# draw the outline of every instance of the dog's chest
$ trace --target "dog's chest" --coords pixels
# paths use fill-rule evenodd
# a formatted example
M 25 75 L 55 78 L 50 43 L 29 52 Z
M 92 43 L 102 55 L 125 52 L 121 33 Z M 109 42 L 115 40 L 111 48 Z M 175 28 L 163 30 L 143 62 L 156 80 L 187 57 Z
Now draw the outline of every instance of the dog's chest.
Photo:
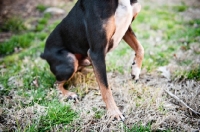
M 115 13 L 115 21 L 116 29 L 114 35 L 112 36 L 113 44 L 112 48 L 110 50 L 114 49 L 119 43 L 124 35 L 128 28 L 131 23 L 133 16 L 133 9 L 131 3 L 130 5 L 130 0 L 119 0 L 118 6 Z

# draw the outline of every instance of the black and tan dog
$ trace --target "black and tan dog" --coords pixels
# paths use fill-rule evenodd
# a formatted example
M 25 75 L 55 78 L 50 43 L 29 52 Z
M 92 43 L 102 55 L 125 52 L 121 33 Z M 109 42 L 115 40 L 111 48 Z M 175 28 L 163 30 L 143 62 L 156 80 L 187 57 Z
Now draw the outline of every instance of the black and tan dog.
M 117 46 L 123 38 L 135 52 L 135 56 L 133 60 L 132 69 L 132 75 L 136 80 L 140 78 L 139 77 L 144 51 L 142 46 L 137 40 L 130 26 L 132 22 L 139 12 L 141 7 L 137 0 L 78 0 L 74 7 L 69 13 L 62 21 L 54 30 L 47 39 L 45 48 L 44 53 L 40 56 L 44 59 L 46 59 L 50 66 L 52 72 L 56 77 L 58 84 L 58 88 L 63 94 L 65 96 L 73 98 L 77 101 L 77 96 L 75 93 L 65 90 L 63 86 L 66 81 L 69 80 L 78 69 L 85 66 L 92 65 L 101 93 L 104 102 L 105 102 L 109 116 L 112 118 L 116 118 L 119 120 L 124 120 L 124 117 L 117 107 L 112 95 L 111 89 L 108 84 L 106 72 L 106 68 L 105 59 L 106 54 Z

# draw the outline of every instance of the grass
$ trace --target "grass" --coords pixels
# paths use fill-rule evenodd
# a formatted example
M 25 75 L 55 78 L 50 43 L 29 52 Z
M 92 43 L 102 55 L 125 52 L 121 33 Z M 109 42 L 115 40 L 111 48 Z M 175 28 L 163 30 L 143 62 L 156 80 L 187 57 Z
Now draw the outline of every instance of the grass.
M 0 55 L 7 55 L 14 52 L 16 48 L 16 50 L 19 48 L 25 48 L 30 46 L 31 44 L 31 43 L 35 37 L 35 34 L 33 33 L 30 33 L 26 34 L 13 36 L 6 42 L 0 45 Z
M 151 132 L 151 125 L 149 125 L 145 126 L 136 124 L 131 127 L 132 128 L 126 129 L 125 127 L 125 131 L 128 132 Z
M 200 65 L 197 67 L 192 69 L 188 72 L 185 73 L 188 79 L 194 79 L 200 81 Z
M 181 69 L 180 67 L 180 70 L 175 71 L 174 79 L 178 79 L 182 80 L 186 79 L 200 81 L 200 68 L 199 64 L 193 63 L 192 60 L 183 60 L 185 61 L 178 62 L 182 67 Z M 187 70 L 182 70 L 183 66 L 184 67 L 186 67 L 189 69 Z M 190 68 L 188 68 L 189 65 Z
M 174 6 L 172 7 L 164 6 L 161 8 L 157 8 L 151 9 L 151 13 L 148 9 L 150 8 L 147 6 L 143 8 L 137 18 L 132 25 L 133 30 L 145 49 L 145 53 L 143 63 L 143 68 L 150 72 L 154 71 L 160 66 L 165 66 L 169 64 L 173 58 L 176 53 L 181 49 L 190 50 L 190 44 L 193 43 L 198 42 L 198 37 L 200 34 L 200 28 L 195 28 L 194 25 L 198 27 L 200 26 L 200 20 L 196 19 L 188 21 L 183 21 L 183 17 L 177 17 L 173 11 L 180 12 L 186 11 L 188 7 L 185 5 L 181 5 L 179 6 Z M 107 70 L 110 71 L 118 71 L 123 74 L 125 68 L 127 68 L 127 65 L 132 65 L 126 63 L 130 61 L 127 58 L 128 55 L 130 60 L 134 56 L 129 46 L 123 42 L 112 52 L 108 55 Z M 192 60 L 188 60 L 185 57 L 185 60 L 177 62 L 179 66 L 188 65 L 193 65 L 197 63 Z M 187 79 L 195 79 L 195 77 L 191 76 Z M 145 25 L 141 24 L 142 21 Z M 150 16 L 152 17 L 145 17 Z
M 50 71 L 49 67 L 46 62 L 42 60 L 39 56 L 43 52 L 44 48 L 45 41 L 48 35 L 55 27 L 59 21 L 54 21 L 56 22 L 47 27 L 48 22 L 51 18 L 51 14 L 45 14 L 42 18 L 38 19 L 37 23 L 34 29 L 23 30 L 19 35 L 14 35 L 6 41 L 0 44 L 0 56 L 4 56 L 2 60 L 0 60 L 0 65 L 5 65 L 4 73 L 1 68 L 0 73 L 0 82 L 3 88 L 0 92 L 0 97 L 7 96 L 11 96 L 10 93 L 12 90 L 16 91 L 16 95 L 11 95 L 14 96 L 20 96 L 21 99 L 16 99 L 15 105 L 11 107 L 17 111 L 29 107 L 34 106 L 37 104 L 43 106 L 48 107 L 46 110 L 47 114 L 39 116 L 36 120 L 31 119 L 32 123 L 28 125 L 22 125 L 21 122 L 16 120 L 17 131 L 48 131 L 53 129 L 58 126 L 62 125 L 65 126 L 70 123 L 76 118 L 78 117 L 78 113 L 71 109 L 69 105 L 65 105 L 61 104 L 58 100 L 54 101 L 59 96 L 56 94 L 56 90 L 53 90 L 53 94 L 49 96 L 49 92 L 54 86 L 55 78 Z M 0 107 L 6 107 L 1 102 Z M 60 131 L 65 129 L 65 127 L 59 129 Z M 7 105 L 10 107 L 10 104 Z M 37 84 L 33 83 L 36 82 Z
M 4 88 L 0 92 L 0 98 L 12 95 L 12 91 L 16 91 L 17 96 L 20 96 L 20 99 L 15 99 L 13 108 L 17 107 L 15 110 L 17 111 L 37 104 L 45 107 L 46 113 L 42 115 L 24 128 L 22 128 L 20 122 L 15 124 L 18 126 L 18 131 L 52 131 L 55 129 L 58 131 L 69 131 L 65 126 L 73 122 L 80 114 L 71 109 L 70 105 L 64 105 L 57 100 L 58 96 L 53 85 L 56 80 L 52 73 L 50 72 L 48 64 L 39 57 L 41 52 L 43 52 L 46 38 L 60 21 L 59 20 L 52 24 L 48 24 L 51 18 L 51 14 L 46 14 L 41 18 L 39 18 L 33 28 L 26 29 L 21 19 L 15 18 L 7 21 L 5 25 L 0 30 L 3 31 L 8 31 L 19 32 L 19 34 L 15 34 L 8 40 L 0 44 L 0 56 L 4 57 L 0 61 L 0 66 L 4 66 L 0 71 L 0 83 Z M 170 7 L 164 6 L 161 8 L 152 8 L 149 6 L 145 6 L 132 25 L 132 27 L 138 38 L 144 47 L 145 51 L 145 55 L 143 63 L 143 70 L 149 72 L 147 73 L 155 72 L 159 66 L 165 66 L 171 63 L 172 60 L 176 61 L 176 65 L 185 67 L 190 66 L 189 70 L 182 69 L 178 69 L 174 72 L 174 76 L 178 75 L 179 77 L 184 76 L 184 78 L 191 79 L 200 80 L 200 68 L 193 59 L 187 58 L 178 61 L 173 58 L 176 53 L 181 50 L 184 52 L 191 50 L 191 43 L 199 43 L 200 27 L 200 19 L 185 22 L 182 17 L 177 17 L 176 12 L 184 12 L 189 8 L 183 4 L 184 5 Z M 123 40 L 116 49 L 108 54 L 106 58 L 107 70 L 109 72 L 118 72 L 120 75 L 130 71 L 130 67 L 134 56 L 134 52 Z M 95 80 L 93 74 L 84 75 L 78 74 L 75 81 L 78 86 L 72 83 L 74 80 L 66 84 L 66 88 L 71 88 L 82 97 L 92 88 Z M 144 126 L 136 123 L 135 125 L 124 129 L 128 132 L 134 132 L 151 131 L 151 125 Z M 96 114 L 92 117 L 96 120 L 100 120 L 105 114 L 105 110 L 92 107 L 92 111 Z M 135 100 L 137 108 L 140 108 L 143 103 L 144 98 L 138 97 Z M 38 4 L 37 8 L 40 12 L 44 12 L 47 7 Z M 158 111 L 165 113 L 165 108 L 162 104 L 158 106 Z M 156 99 L 152 98 L 151 102 L 154 103 Z M 0 106 L 5 107 L 5 104 L 0 103 Z M 199 55 L 198 50 L 194 55 Z M 21 99 L 27 100 L 25 102 Z M 146 93 L 144 91 L 140 93 Z
M 10 39 L 3 43 L 0 43 L 0 56 L 3 56 L 8 55 L 12 53 L 17 51 L 18 50 L 24 49 L 34 44 L 32 43 L 38 40 L 43 42 L 48 35 L 48 33 L 43 31 L 42 33 L 42 30 L 46 29 L 46 26 L 48 22 L 51 17 L 51 15 L 49 14 L 45 14 L 44 17 L 39 19 L 34 31 L 27 31 L 27 33 L 23 33 L 19 35 L 13 35 Z M 55 28 L 55 24 L 53 24 L 54 26 Z M 49 29 L 47 30 L 51 30 L 53 29 Z M 13 26 L 11 25 L 10 25 L 11 27 Z
M 26 28 L 23 22 L 23 19 L 17 17 L 14 17 L 7 19 L 4 24 L 0 27 L 0 32 L 6 32 L 10 31 L 15 32 L 20 32 L 25 30 Z
M 76 112 L 73 111 L 75 110 L 72 110 L 70 106 L 61 104 L 60 102 L 55 102 L 57 103 L 52 103 L 50 104 L 48 109 L 47 111 L 47 115 L 43 116 L 42 115 L 39 121 L 38 127 L 38 131 L 48 131 L 55 127 L 57 125 L 62 125 L 64 126 L 70 123 L 71 122 L 78 116 Z
M 47 104 L 46 111 L 46 112 L 41 115 L 39 119 L 35 119 L 31 124 L 29 124 L 24 128 L 18 124 L 17 125 L 17 131 L 35 132 L 48 131 L 56 130 L 58 126 L 60 127 L 59 131 L 65 131 L 67 130 L 66 125 L 70 124 L 70 123 L 78 117 L 78 113 L 77 113 L 73 110 L 72 110 L 70 105 L 68 104 L 62 104 L 59 102 L 55 100 L 52 102 Z
M 38 5 L 37 5 L 36 9 L 40 11 L 40 12 L 44 12 L 47 8 L 47 6 L 40 4 Z
M 92 109 L 95 113 L 94 117 L 95 119 L 99 119 L 103 117 L 104 114 L 105 116 L 105 111 L 104 111 L 100 109 L 95 108 L 97 107 L 93 107 Z
M 173 6 L 173 8 L 175 11 L 182 12 L 186 11 L 188 8 L 187 6 L 183 4 L 184 5 Z

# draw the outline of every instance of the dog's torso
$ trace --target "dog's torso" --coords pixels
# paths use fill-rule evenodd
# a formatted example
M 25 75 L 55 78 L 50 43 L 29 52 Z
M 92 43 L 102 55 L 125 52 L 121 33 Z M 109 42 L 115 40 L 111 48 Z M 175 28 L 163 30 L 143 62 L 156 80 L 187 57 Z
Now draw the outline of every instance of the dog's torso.
M 67 17 L 63 19 L 63 20 L 55 29 L 51 34 L 47 40 L 46 47 L 46 54 L 48 54 L 48 50 L 52 51 L 57 52 L 56 50 L 61 50 L 65 49 L 69 51 L 74 54 L 80 54 L 87 57 L 87 53 L 90 48 L 91 48 L 89 35 L 87 30 L 87 26 L 93 26 L 98 30 L 104 30 L 103 25 L 109 18 L 114 16 L 114 21 L 115 31 L 109 42 L 108 41 L 106 45 L 110 48 L 105 52 L 108 52 L 115 48 L 119 43 L 127 30 L 132 21 L 133 17 L 133 3 L 137 2 L 135 1 L 137 0 L 110 0 L 110 2 L 106 2 L 109 0 L 100 0 L 102 1 L 96 0 L 91 1 L 89 0 L 79 0 L 74 7 L 70 12 Z M 86 1 L 90 1 L 91 4 L 87 4 L 89 3 Z M 89 22 L 94 21 L 93 24 Z M 106 31 L 101 32 L 105 34 Z M 95 41 L 99 41 L 98 39 Z

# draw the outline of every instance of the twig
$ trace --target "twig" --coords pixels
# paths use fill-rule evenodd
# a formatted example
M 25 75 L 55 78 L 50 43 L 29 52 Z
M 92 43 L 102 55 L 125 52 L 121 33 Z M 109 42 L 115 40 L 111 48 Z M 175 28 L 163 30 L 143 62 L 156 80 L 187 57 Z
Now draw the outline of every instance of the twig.
M 175 99 L 179 102 L 184 106 L 193 112 L 195 115 L 200 116 L 200 113 L 194 110 L 190 107 L 184 102 L 175 95 L 169 91 L 168 90 L 164 90 L 165 92 Z

